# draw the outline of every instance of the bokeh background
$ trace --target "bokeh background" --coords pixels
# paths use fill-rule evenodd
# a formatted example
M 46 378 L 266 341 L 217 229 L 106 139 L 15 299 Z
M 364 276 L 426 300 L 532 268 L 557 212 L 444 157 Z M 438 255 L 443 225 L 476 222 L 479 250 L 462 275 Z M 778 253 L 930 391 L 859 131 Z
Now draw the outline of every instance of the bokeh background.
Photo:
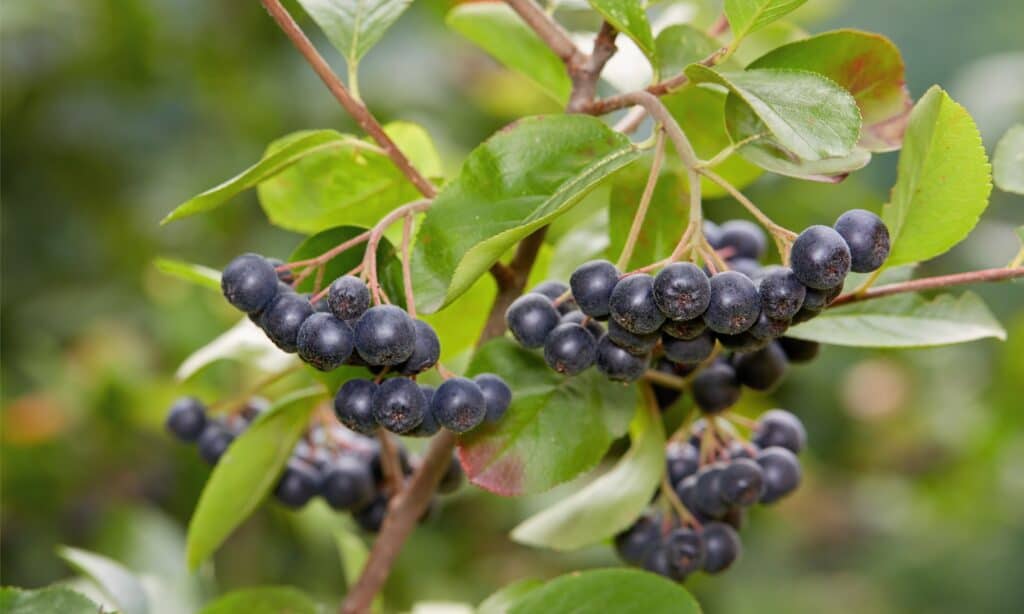
M 191 448 L 178 445 L 161 430 L 168 403 L 185 389 L 171 378 L 181 359 L 235 322 L 236 317 L 218 296 L 156 272 L 151 259 L 165 254 L 218 267 L 242 250 L 287 255 L 300 237 L 268 226 L 251 192 L 219 211 L 160 229 L 157 222 L 171 207 L 256 161 L 267 142 L 296 129 L 324 127 L 356 130 L 256 2 L 189 0 L 80 0 L 72 3 L 5 0 L 0 8 L 2 67 L 2 505 L 0 583 L 38 587 L 73 575 L 53 552 L 60 543 L 93 549 L 153 574 L 182 577 L 182 533 L 209 470 Z M 747 396 L 749 407 L 785 406 L 803 416 L 810 434 L 806 484 L 791 500 L 752 515 L 742 561 L 724 577 L 695 579 L 690 586 L 709 613 L 1024 612 L 1024 301 L 1024 283 L 977 288 L 1010 332 L 1009 340 L 899 353 L 828 348 L 814 365 L 797 367 L 772 397 Z M 1024 119 L 1024 3 L 1007 0 L 813 0 L 795 18 L 811 32 L 853 26 L 884 33 L 902 48 L 914 97 L 941 83 L 977 119 L 989 152 L 1010 123 Z M 451 169 L 474 144 L 517 115 L 553 110 L 551 103 L 443 26 L 449 1 L 419 0 L 363 62 L 361 91 L 380 118 L 416 120 L 429 130 Z M 616 563 L 611 548 L 602 545 L 564 556 L 514 545 L 505 535 L 519 520 L 565 492 L 510 501 L 467 487 L 412 538 L 388 587 L 387 609 L 402 610 L 419 600 L 476 602 L 510 580 Z M 225 546 L 201 578 L 207 595 L 254 584 L 291 584 L 329 601 L 338 597 L 340 567 L 330 533 L 331 515 L 320 507 L 296 514 L 267 503 Z M 889 154 L 838 187 L 762 178 L 748 193 L 780 221 L 793 228 L 830 220 L 854 206 L 878 209 L 894 179 L 896 154 Z M 1018 249 L 1011 229 L 1024 223 L 1023 199 L 994 192 L 991 208 L 971 238 L 921 271 L 936 274 L 1005 264 Z M 228 366 L 212 368 L 186 388 L 212 399 L 241 376 Z M 706 207 L 717 220 L 739 214 L 739 208 L 723 200 Z M 317 33 L 316 41 L 343 74 L 343 62 Z

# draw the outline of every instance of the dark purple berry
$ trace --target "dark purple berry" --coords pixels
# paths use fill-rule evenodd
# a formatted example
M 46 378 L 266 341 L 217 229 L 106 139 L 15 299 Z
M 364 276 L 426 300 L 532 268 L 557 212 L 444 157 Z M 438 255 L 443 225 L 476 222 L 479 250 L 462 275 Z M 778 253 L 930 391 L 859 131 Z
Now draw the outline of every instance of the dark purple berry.
M 541 283 L 534 287 L 528 292 L 540 294 L 547 297 L 553 302 L 569 291 L 569 286 L 561 282 L 549 280 Z M 571 296 L 556 306 L 560 314 L 567 314 L 577 309 L 576 303 Z
M 719 573 L 730 567 L 741 555 L 741 544 L 739 536 L 735 529 L 727 524 L 720 522 L 712 522 L 704 525 L 701 534 L 704 545 L 705 556 L 703 565 L 703 569 L 706 573 L 713 574 Z
M 746 333 L 759 341 L 767 341 L 779 338 L 787 331 L 792 321 L 788 319 L 782 320 L 772 319 L 762 312 L 755 323 Z
M 662 339 L 663 348 L 667 359 L 678 364 L 689 365 L 701 363 L 711 356 L 715 346 L 715 337 L 710 331 L 706 331 L 692 340 L 682 340 L 666 335 Z
M 415 348 L 416 328 L 413 320 L 403 309 L 390 305 L 379 305 L 370 308 L 358 319 L 354 331 L 355 347 L 361 357 L 368 363 L 375 366 L 394 366 L 402 363 L 411 357 Z
M 597 341 L 606 334 L 604 328 L 600 322 L 593 318 L 584 314 L 580 311 L 576 310 L 563 315 L 560 320 L 560 324 L 564 324 L 569 323 L 583 325 L 594 337 Z
M 734 366 L 738 380 L 742 384 L 754 390 L 765 391 L 772 389 L 783 377 L 788 366 L 788 361 L 782 348 L 776 342 L 771 342 L 762 349 L 738 355 L 734 361 Z
M 801 310 L 798 314 L 805 311 L 819 312 L 823 310 L 837 297 L 842 293 L 842 284 L 833 288 L 821 289 L 808 288 L 805 297 Z
M 744 275 L 731 270 L 714 275 L 710 280 L 711 298 L 708 308 L 704 314 L 704 321 L 711 330 L 720 333 L 734 335 L 747 330 L 754 324 L 760 312 L 760 299 L 754 283 Z
M 221 276 L 221 286 L 224 295 L 230 303 L 238 309 L 247 313 L 254 313 L 262 310 L 277 293 L 279 280 L 272 264 L 259 255 L 248 253 L 237 257 L 228 264 Z
M 379 425 L 373 413 L 373 399 L 378 387 L 373 381 L 362 379 L 353 379 L 344 383 L 337 392 L 334 402 L 335 413 L 340 422 L 351 430 L 364 435 L 373 436 L 376 432 Z
M 457 456 L 454 455 L 450 462 L 438 485 L 438 492 L 444 494 L 451 494 L 458 490 L 464 482 L 464 472 Z
M 544 344 L 544 357 L 548 365 L 557 372 L 568 375 L 576 375 L 593 365 L 596 359 L 597 342 L 591 334 L 582 326 L 575 324 L 560 324 L 551 331 Z
M 470 431 L 482 422 L 486 415 L 486 401 L 483 393 L 478 385 L 474 381 L 461 377 L 454 377 L 443 382 L 436 391 L 432 399 L 431 410 L 438 423 L 449 430 L 458 433 L 464 433 Z
M 803 363 L 811 361 L 818 355 L 820 348 L 820 343 L 813 341 L 808 341 L 791 337 L 782 337 L 779 342 L 787 357 L 791 363 Z
M 657 332 L 642 335 L 634 333 L 625 328 L 613 319 L 608 322 L 608 336 L 616 345 L 626 350 L 635 355 L 645 355 L 650 353 L 657 344 L 660 336 Z
M 327 467 L 321 487 L 321 493 L 326 501 L 333 509 L 341 511 L 349 511 L 359 509 L 369 504 L 373 499 L 375 494 L 373 477 L 369 468 L 364 460 L 352 454 L 342 454 Z
M 423 372 L 433 367 L 439 359 L 441 350 L 439 338 L 433 328 L 427 323 L 421 320 L 414 320 L 415 337 L 412 355 L 405 361 L 397 366 L 396 370 L 403 375 L 412 376 Z
M 779 266 L 772 266 L 765 269 L 756 283 L 761 301 L 762 315 L 777 320 L 787 320 L 793 317 L 800 309 L 803 304 L 807 289 L 798 279 L 790 268 Z
M 321 312 L 310 315 L 303 323 L 299 329 L 296 342 L 299 357 L 321 371 L 330 371 L 344 364 L 353 351 L 353 333 L 348 324 L 331 314 Z
M 661 532 L 658 519 L 650 515 L 644 515 L 637 519 L 634 524 L 614 537 L 615 548 L 620 558 L 626 563 L 638 566 L 644 564 L 650 554 L 661 545 Z
M 729 259 L 742 258 L 756 260 L 762 257 L 766 251 L 767 241 L 765 234 L 759 226 L 752 222 L 745 220 L 730 220 L 720 226 L 720 237 L 715 248 L 721 250 L 731 248 L 732 252 L 728 255 Z
M 407 434 L 419 425 L 426 410 L 424 397 L 418 386 L 413 380 L 401 376 L 386 380 L 379 385 L 373 397 L 373 415 L 379 425 L 396 434 Z
M 763 473 L 761 467 L 754 460 L 742 458 L 730 462 L 722 471 L 720 478 L 721 493 L 723 499 L 728 505 L 748 507 L 758 502 L 762 491 L 763 483 Z
M 769 340 L 764 339 L 760 339 L 748 330 L 735 335 L 716 334 L 715 337 L 723 347 L 736 353 L 742 353 L 755 351 L 766 346 Z
M 696 480 L 695 504 L 698 511 L 709 517 L 718 518 L 724 515 L 728 510 L 728 504 L 724 499 L 722 477 L 726 466 L 722 463 L 715 463 L 701 468 L 696 475 Z
M 733 367 L 724 361 L 719 360 L 706 367 L 694 377 L 691 386 L 692 392 L 696 405 L 703 411 L 707 413 L 716 413 L 724 410 L 735 404 L 740 399 L 741 387 Z
M 676 579 L 681 580 L 702 567 L 704 556 L 704 547 L 702 538 L 693 530 L 683 527 L 672 530 L 664 539 L 663 549 L 666 553 L 669 565 L 674 573 Z
M 512 401 L 512 391 L 503 379 L 496 374 L 484 373 L 476 376 L 474 380 L 484 396 L 486 411 L 485 420 L 490 423 L 497 423 L 504 415 Z
M 840 216 L 834 225 L 834 229 L 845 241 L 849 248 L 851 256 L 851 270 L 856 272 L 863 273 L 873 272 L 882 266 L 889 254 L 890 246 L 890 237 L 888 229 L 882 220 L 874 213 L 861 209 L 853 209 Z
M 226 451 L 234 439 L 234 435 L 221 424 L 214 422 L 209 422 L 197 441 L 197 446 L 200 457 L 211 465 L 215 465 Z
M 207 423 L 205 404 L 193 397 L 181 397 L 174 402 L 165 421 L 166 428 L 181 441 L 190 442 L 196 441 L 204 431 Z
M 424 408 L 422 420 L 408 435 L 412 437 L 431 437 L 440 430 L 440 426 L 430 409 L 431 403 L 436 389 L 431 386 L 420 384 L 418 386 L 423 396 L 424 402 Z
M 313 315 L 313 309 L 307 299 L 297 294 L 291 293 L 281 293 L 271 300 L 261 314 L 259 324 L 274 344 L 284 351 L 291 353 L 297 351 L 297 340 L 299 330 L 306 319 Z
M 387 512 L 388 502 L 388 498 L 382 494 L 378 494 L 368 505 L 358 510 L 353 514 L 353 518 L 362 529 L 370 533 L 375 533 L 379 531 L 382 525 Z
M 619 281 L 619 272 L 613 264 L 605 260 L 597 260 L 585 263 L 575 270 L 570 277 L 570 285 L 573 297 L 582 312 L 593 317 L 602 317 L 610 314 L 610 300 L 613 289 Z
M 516 299 L 510 306 L 505 314 L 507 326 L 519 343 L 526 348 L 538 348 L 543 346 L 550 332 L 559 324 L 560 318 L 559 314 L 548 298 L 540 294 L 528 293 Z
M 655 333 L 665 321 L 665 316 L 658 307 L 654 299 L 654 278 L 646 274 L 634 274 L 623 278 L 614 286 L 610 301 L 611 318 L 627 330 L 639 335 Z
M 317 493 L 320 487 L 321 478 L 317 470 L 307 463 L 293 460 L 289 464 L 280 478 L 275 488 L 274 495 L 282 504 L 292 508 L 301 508 Z
M 773 409 L 762 414 L 752 435 L 752 442 L 762 448 L 766 448 L 775 446 L 785 448 L 797 455 L 805 448 L 807 437 L 805 429 L 799 418 L 790 412 L 780 409 Z
M 767 504 L 775 502 L 793 492 L 799 485 L 801 477 L 801 471 L 799 461 L 794 453 L 784 447 L 769 447 L 764 449 L 758 454 L 757 463 L 762 467 L 764 486 L 760 499 L 760 503 Z
M 699 450 L 689 443 L 683 442 L 670 442 L 666 449 L 667 476 L 670 482 L 674 487 L 687 477 L 695 473 L 699 467 Z
M 799 235 L 793 244 L 790 256 L 792 269 L 799 281 L 809 288 L 828 289 L 841 286 L 851 267 L 851 256 L 849 248 L 841 235 L 831 228 L 819 224 L 807 228 Z
M 614 344 L 606 335 L 598 342 L 596 367 L 611 380 L 625 382 L 631 382 L 641 377 L 646 370 L 649 360 L 648 356 L 636 356 Z
M 701 316 L 709 305 L 711 290 L 707 276 L 693 263 L 671 263 L 655 276 L 653 290 L 655 303 L 667 319 L 677 321 L 692 320 Z
M 666 335 L 682 340 L 690 340 L 695 338 L 702 334 L 707 328 L 702 316 L 697 318 L 685 321 L 677 321 L 667 320 L 662 326 L 661 331 Z
M 346 275 L 335 280 L 329 288 L 326 300 L 331 311 L 337 317 L 346 321 L 358 319 L 370 306 L 371 295 L 368 287 L 362 280 L 354 276 Z
M 267 262 L 274 268 L 279 281 L 290 285 L 294 280 L 295 276 L 291 269 L 284 269 L 278 270 L 277 267 L 284 265 L 285 262 L 276 258 L 266 258 Z

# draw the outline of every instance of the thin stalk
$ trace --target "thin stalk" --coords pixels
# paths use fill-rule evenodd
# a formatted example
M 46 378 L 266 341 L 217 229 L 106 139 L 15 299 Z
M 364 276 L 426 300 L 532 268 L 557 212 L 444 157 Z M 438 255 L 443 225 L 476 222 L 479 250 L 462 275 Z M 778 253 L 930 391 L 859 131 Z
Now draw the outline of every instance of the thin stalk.
M 626 268 L 633 254 L 657 184 L 664 156 L 664 130 L 659 127 L 656 133 L 656 140 L 654 148 L 654 154 L 651 169 L 636 212 L 624 246 L 617 262 L 619 270 Z

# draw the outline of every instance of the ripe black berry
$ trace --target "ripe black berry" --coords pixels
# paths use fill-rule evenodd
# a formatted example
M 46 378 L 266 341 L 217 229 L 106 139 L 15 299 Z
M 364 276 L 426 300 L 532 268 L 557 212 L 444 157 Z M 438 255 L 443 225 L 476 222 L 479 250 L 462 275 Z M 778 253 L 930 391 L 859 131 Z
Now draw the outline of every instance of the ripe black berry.
M 474 380 L 484 396 L 486 411 L 485 421 L 492 423 L 498 422 L 506 412 L 512 401 L 512 391 L 500 376 L 488 373 L 476 375 Z
M 807 341 L 791 337 L 783 337 L 779 339 L 779 343 L 786 354 L 790 362 L 795 363 L 803 363 L 811 361 L 818 355 L 820 348 L 820 343 L 812 341 Z
M 657 332 L 646 334 L 637 334 L 632 332 L 625 328 L 613 319 L 608 322 L 608 336 L 616 345 L 626 350 L 635 355 L 645 355 L 651 352 L 657 344 L 660 337 Z
M 622 279 L 614 286 L 610 299 L 610 305 L 611 317 L 624 328 L 636 334 L 647 334 L 656 332 L 665 321 L 665 316 L 660 310 L 654 300 L 654 278 L 646 274 L 633 274 Z
M 396 370 L 401 374 L 409 376 L 421 373 L 433 367 L 439 358 L 441 349 L 439 339 L 433 328 L 426 322 L 419 320 L 414 320 L 415 337 L 413 353 L 406 361 L 397 366 Z
M 647 367 L 648 361 L 648 356 L 636 356 L 614 344 L 606 335 L 598 342 L 596 363 L 598 369 L 610 379 L 617 381 L 628 382 L 633 381 L 642 376 Z
M 681 580 L 681 577 L 676 577 L 675 572 L 671 565 L 667 552 L 663 544 L 660 545 L 651 552 L 643 563 L 643 568 L 647 571 L 677 581 Z
M 759 261 L 748 258 L 734 258 L 727 261 L 730 270 L 743 274 L 752 280 L 758 280 L 762 275 L 763 269 Z
M 597 343 L 593 336 L 582 326 L 575 324 L 560 324 L 551 331 L 544 344 L 544 354 L 545 360 L 550 367 L 556 371 L 568 375 L 576 375 L 594 364 L 596 357 Z
M 650 554 L 661 545 L 661 533 L 658 518 L 648 515 L 639 517 L 633 525 L 616 535 L 614 539 L 615 548 L 619 556 L 624 562 L 634 565 L 643 565 Z
M 704 525 L 701 535 L 704 543 L 705 556 L 703 566 L 705 572 L 711 574 L 722 572 L 732 565 L 739 557 L 741 553 L 741 544 L 739 536 L 734 528 L 722 522 L 712 522 Z
M 762 348 L 767 345 L 768 340 L 759 339 L 748 330 L 735 335 L 716 334 L 715 337 L 723 347 L 736 353 L 742 353 L 755 351 Z
M 710 331 L 706 331 L 692 340 L 680 340 L 667 335 L 663 336 L 662 343 L 666 358 L 675 363 L 687 365 L 698 364 L 710 357 L 715 347 L 715 337 Z
M 798 312 L 798 316 L 805 311 L 820 312 L 832 302 L 842 292 L 842 284 L 833 288 L 823 289 L 808 288 L 805 295 L 804 303 L 800 312 Z
M 570 290 L 569 286 L 561 282 L 549 280 L 541 283 L 537 285 L 528 292 L 533 293 L 537 293 L 547 297 L 552 301 L 554 301 Z M 561 314 L 566 314 L 576 310 L 576 302 L 570 297 L 559 304 L 557 308 Z
M 671 406 L 682 396 L 683 392 L 679 388 L 660 385 L 652 381 L 652 386 L 656 400 L 659 409 L 663 411 L 667 409 Z M 678 365 L 664 358 L 660 358 L 655 365 L 656 370 L 673 376 L 684 377 L 694 370 L 697 366 L 686 366 Z
M 576 310 L 567 313 L 561 317 L 560 324 L 564 324 L 568 323 L 579 324 L 583 326 L 594 336 L 595 340 L 598 340 L 605 335 L 605 330 L 601 323 L 595 319 L 582 313 L 581 311 Z
M 771 342 L 763 348 L 755 351 L 738 355 L 734 361 L 734 365 L 737 377 L 740 383 L 755 390 L 766 391 L 774 387 L 783 377 L 788 366 L 788 361 L 783 350 L 777 343 Z
M 237 257 L 228 264 L 221 276 L 221 286 L 224 295 L 231 304 L 240 310 L 250 314 L 259 311 L 277 294 L 278 284 L 278 276 L 272 264 L 259 255 L 248 253 Z
M 801 478 L 801 469 L 796 455 L 788 449 L 780 447 L 770 447 L 764 449 L 758 454 L 757 461 L 763 470 L 764 487 L 761 495 L 760 502 L 766 504 L 775 502 L 796 490 Z
M 284 505 L 294 508 L 299 508 L 305 505 L 319 490 L 321 478 L 317 470 L 308 464 L 300 461 L 292 461 L 287 467 L 281 477 L 274 491 L 275 497 Z
M 184 397 L 178 399 L 174 402 L 166 419 L 165 424 L 167 429 L 180 440 L 186 442 L 192 442 L 197 440 L 203 432 L 207 422 L 206 409 L 202 402 L 193 397 Z
M 666 449 L 667 476 L 670 482 L 674 487 L 687 477 L 695 473 L 699 467 L 699 452 L 697 448 L 686 442 L 671 442 Z
M 559 323 L 561 317 L 548 298 L 540 294 L 528 293 L 516 299 L 510 306 L 505 314 L 507 326 L 519 343 L 525 348 L 538 348 L 543 346 L 548 335 Z
M 342 454 L 327 467 L 321 487 L 321 492 L 324 498 L 332 508 L 341 511 L 350 511 L 364 507 L 372 501 L 375 493 L 373 477 L 367 464 L 360 458 L 351 454 Z
M 369 436 L 375 435 L 378 425 L 373 413 L 373 398 L 378 386 L 373 381 L 361 379 L 352 379 L 344 383 L 337 392 L 334 402 L 335 413 L 340 422 L 350 429 L 358 433 Z
M 430 409 L 431 402 L 436 389 L 431 386 L 420 384 L 418 386 L 423 396 L 424 402 L 424 409 L 421 422 L 407 435 L 414 437 L 429 437 L 434 435 L 440 430 L 440 426 Z
M 722 231 L 720 226 L 709 220 L 705 220 L 703 223 L 703 233 L 705 238 L 712 247 L 717 250 L 721 248 Z
M 780 409 L 773 409 L 762 414 L 758 420 L 757 425 L 752 436 L 752 442 L 763 449 L 774 446 L 785 448 L 796 454 L 800 453 L 806 445 L 807 436 L 803 424 L 793 413 Z
M 574 299 L 583 313 L 595 317 L 602 317 L 610 314 L 610 300 L 612 292 L 619 279 L 619 272 L 613 264 L 605 260 L 597 260 L 585 263 L 575 270 L 570 277 L 570 285 Z
M 291 293 L 280 293 L 265 307 L 260 318 L 260 326 L 275 345 L 287 352 L 295 352 L 297 348 L 297 339 L 299 330 L 306 319 L 313 315 L 313 309 L 307 299 L 297 294 Z
M 727 409 L 738 401 L 741 393 L 740 385 L 733 367 L 724 361 L 718 360 L 698 373 L 694 378 L 691 385 L 695 403 L 703 412 L 714 413 Z
M 672 263 L 659 272 L 654 281 L 654 299 L 657 306 L 668 320 L 692 320 L 701 316 L 709 305 L 711 290 L 707 276 L 693 263 Z
M 767 341 L 779 338 L 786 332 L 791 324 L 791 319 L 778 320 L 768 317 L 763 311 L 752 327 L 745 333 L 760 341 Z
M 763 473 L 761 467 L 753 460 L 743 458 L 730 462 L 722 471 L 720 478 L 721 494 L 724 501 L 729 505 L 748 506 L 758 502 L 763 486 Z
M 880 268 L 888 256 L 890 248 L 890 238 L 888 229 L 882 220 L 874 213 L 861 209 L 855 209 L 846 212 L 838 218 L 834 226 L 837 233 L 844 239 L 848 246 L 851 254 L 851 270 L 861 273 L 871 272 Z
M 349 274 L 338 278 L 331 284 L 327 296 L 327 303 L 332 313 L 339 318 L 346 321 L 358 319 L 370 306 L 371 298 L 369 287 L 360 279 Z
M 210 422 L 205 428 L 197 441 L 197 446 L 200 457 L 208 463 L 214 465 L 218 462 L 233 440 L 235 436 L 222 425 L 215 422 Z
M 344 364 L 353 351 L 353 333 L 348 324 L 331 314 L 319 312 L 311 315 L 304 321 L 299 329 L 296 341 L 299 357 L 321 371 L 330 371 Z
M 663 548 L 667 555 L 668 563 L 677 579 L 681 580 L 701 567 L 704 560 L 704 544 L 700 536 L 693 530 L 686 528 L 676 528 L 665 537 Z
M 749 329 L 755 322 L 760 312 L 760 299 L 755 285 L 746 275 L 733 271 L 727 271 L 715 275 L 710 279 L 711 295 L 710 303 L 703 317 L 707 326 L 715 332 L 734 335 Z
M 692 320 L 680 321 L 667 320 L 662 326 L 661 331 L 666 335 L 683 340 L 688 340 L 696 338 L 708 328 L 701 316 Z
M 767 245 L 766 236 L 759 226 L 752 222 L 745 220 L 730 220 L 720 225 L 720 235 L 716 249 L 732 248 L 732 253 L 728 256 L 730 259 L 743 258 L 756 260 L 764 255 Z
M 415 382 L 402 376 L 386 380 L 379 385 L 373 397 L 373 416 L 379 424 L 388 430 L 397 434 L 404 434 L 413 430 L 423 419 L 423 415 L 426 410 L 424 396 Z
M 355 326 L 354 335 L 355 347 L 361 357 L 368 363 L 375 366 L 392 366 L 400 364 L 411 357 L 415 348 L 416 330 L 414 322 L 404 310 L 391 305 L 380 305 L 370 308 L 359 318 Z
M 778 320 L 788 320 L 798 312 L 803 304 L 807 289 L 798 279 L 790 268 L 779 266 L 772 266 L 765 269 L 756 283 L 761 301 L 762 313 L 770 318 Z
M 358 510 L 353 514 L 353 518 L 360 527 L 364 530 L 371 533 L 375 533 L 379 531 L 386 515 L 388 503 L 388 498 L 382 494 L 378 494 L 368 505 Z
M 471 380 L 461 377 L 453 377 L 442 383 L 435 392 L 431 405 L 431 410 L 436 420 L 444 427 L 457 433 L 465 433 L 474 428 L 482 422 L 486 414 L 486 401 L 483 393 L 478 385 Z
M 810 288 L 829 289 L 841 285 L 851 267 L 851 255 L 850 250 L 842 236 L 830 227 L 819 225 L 807 227 L 796 239 L 791 250 L 791 267 L 799 281 Z
M 697 510 L 708 517 L 717 518 L 723 516 L 728 510 L 728 505 L 724 498 L 722 479 L 725 467 L 723 463 L 715 463 L 701 468 L 696 475 L 696 488 L 694 501 Z

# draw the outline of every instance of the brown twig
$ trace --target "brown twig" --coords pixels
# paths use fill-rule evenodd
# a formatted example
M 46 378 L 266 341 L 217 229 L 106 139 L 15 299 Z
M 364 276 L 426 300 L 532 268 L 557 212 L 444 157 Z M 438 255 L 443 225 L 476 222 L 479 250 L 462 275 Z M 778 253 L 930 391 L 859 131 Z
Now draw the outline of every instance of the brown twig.
M 379 244 L 385 231 L 390 225 L 406 216 L 411 216 L 430 207 L 432 201 L 428 199 L 422 199 L 404 205 L 393 210 L 384 217 L 370 230 L 363 262 L 363 273 L 366 277 L 375 304 L 379 304 L 383 298 L 387 300 L 387 296 L 379 285 L 377 265 L 377 253 Z
M 592 53 L 584 59 L 569 64 L 569 74 L 573 84 L 573 88 L 567 108 L 569 112 L 578 112 L 593 102 L 596 95 L 598 79 L 606 64 L 617 50 L 615 43 L 617 32 L 612 25 L 605 21 L 602 25 L 594 40 Z
M 391 435 L 383 429 L 378 430 L 378 437 L 381 447 L 380 453 L 381 463 L 381 467 L 389 493 L 393 496 L 397 493 L 401 492 L 404 479 L 403 470 L 401 466 L 398 449 Z
M 938 289 L 976 283 L 1002 281 L 1024 277 L 1024 267 L 1012 268 L 1004 268 L 1000 267 L 962 273 L 917 279 L 909 281 L 874 287 L 859 293 L 850 293 L 839 296 L 829 305 L 831 307 L 904 293 Z
M 583 55 L 577 48 L 566 31 L 556 22 L 538 5 L 532 0 L 506 0 L 507 4 L 534 30 L 543 41 L 567 66 L 579 63 L 584 59 Z

